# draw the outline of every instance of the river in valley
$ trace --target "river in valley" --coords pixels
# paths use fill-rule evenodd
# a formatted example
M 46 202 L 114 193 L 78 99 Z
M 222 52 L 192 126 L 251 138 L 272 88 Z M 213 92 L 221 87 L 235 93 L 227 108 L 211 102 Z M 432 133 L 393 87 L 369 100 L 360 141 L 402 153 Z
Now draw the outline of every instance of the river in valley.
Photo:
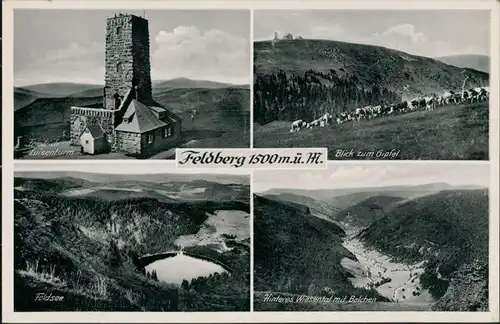
M 180 253 L 175 256 L 155 261 L 145 267 L 146 271 L 150 273 L 154 270 L 156 271 L 158 279 L 161 281 L 168 283 L 176 284 L 180 285 L 183 280 L 192 281 L 190 280 L 201 276 L 206 277 L 217 272 L 221 274 L 227 272 L 223 267 L 215 263 L 203 260 Z
M 356 287 L 368 288 L 372 284 L 379 293 L 379 294 L 388 298 L 394 302 L 401 303 L 428 304 L 432 303 L 433 299 L 429 292 L 423 289 L 420 284 L 419 278 L 425 269 L 424 262 L 417 263 L 411 265 L 392 261 L 390 257 L 366 246 L 365 244 L 355 237 L 356 233 L 350 232 L 343 243 L 343 246 L 355 255 L 358 261 L 345 258 L 340 262 L 342 266 L 356 277 L 350 279 L 353 285 Z

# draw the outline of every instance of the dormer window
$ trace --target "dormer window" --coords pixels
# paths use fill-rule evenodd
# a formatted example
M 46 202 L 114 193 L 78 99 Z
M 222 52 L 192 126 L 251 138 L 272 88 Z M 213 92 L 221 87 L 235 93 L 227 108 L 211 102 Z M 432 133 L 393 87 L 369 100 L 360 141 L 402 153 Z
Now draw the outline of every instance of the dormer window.
M 127 123 L 130 123 L 130 119 L 128 118 L 123 118 L 123 121 Z

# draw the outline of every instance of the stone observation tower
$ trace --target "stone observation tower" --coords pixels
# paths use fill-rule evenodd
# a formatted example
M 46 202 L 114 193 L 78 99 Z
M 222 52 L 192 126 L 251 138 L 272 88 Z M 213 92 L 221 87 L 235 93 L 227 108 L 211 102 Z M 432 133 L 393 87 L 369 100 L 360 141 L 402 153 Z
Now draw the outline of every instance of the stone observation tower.
M 106 151 L 115 151 L 138 155 L 150 154 L 171 148 L 179 137 L 181 130 L 181 119 L 166 108 L 155 102 L 152 96 L 152 89 L 148 21 L 144 18 L 132 15 L 116 15 L 107 19 L 105 51 L 105 85 L 103 89 L 103 103 L 98 107 L 94 106 L 84 107 L 71 107 L 71 141 L 73 145 L 81 145 L 84 152 L 95 154 Z
M 137 86 L 139 91 L 138 96 L 143 100 L 152 100 L 152 92 L 150 56 L 149 50 L 150 48 L 149 40 L 148 21 L 140 17 L 129 15 L 122 15 L 107 19 L 105 54 L 105 85 L 104 90 L 105 108 L 113 110 L 119 108 L 115 106 L 119 101 L 115 100 L 118 96 L 123 99 L 131 88 Z

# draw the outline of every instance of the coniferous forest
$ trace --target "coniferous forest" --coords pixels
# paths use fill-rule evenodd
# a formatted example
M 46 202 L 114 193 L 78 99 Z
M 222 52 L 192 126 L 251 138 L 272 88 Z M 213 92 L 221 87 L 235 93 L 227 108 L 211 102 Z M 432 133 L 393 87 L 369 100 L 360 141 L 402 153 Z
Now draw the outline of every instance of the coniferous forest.
M 353 109 L 361 106 L 387 104 L 401 101 L 401 96 L 385 88 L 375 85 L 370 88 L 359 86 L 360 82 L 355 75 L 341 76 L 333 69 L 328 72 L 309 70 L 305 71 L 303 75 L 292 73 L 288 73 L 282 70 L 265 74 L 256 75 L 254 83 L 254 121 L 262 125 L 277 120 L 292 121 L 297 119 L 312 120 L 327 112 L 334 114 Z

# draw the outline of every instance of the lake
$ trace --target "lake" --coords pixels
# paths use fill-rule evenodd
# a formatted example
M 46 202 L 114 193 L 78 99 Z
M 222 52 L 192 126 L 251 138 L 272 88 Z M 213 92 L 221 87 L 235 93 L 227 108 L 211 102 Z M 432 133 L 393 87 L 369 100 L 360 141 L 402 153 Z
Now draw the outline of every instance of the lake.
M 176 284 L 181 284 L 183 280 L 191 281 L 191 279 L 202 276 L 206 277 L 211 274 L 228 272 L 223 268 L 217 264 L 182 254 L 178 254 L 178 255 L 153 262 L 145 267 L 146 271 L 151 273 L 154 269 L 157 273 L 157 276 L 160 281 Z

